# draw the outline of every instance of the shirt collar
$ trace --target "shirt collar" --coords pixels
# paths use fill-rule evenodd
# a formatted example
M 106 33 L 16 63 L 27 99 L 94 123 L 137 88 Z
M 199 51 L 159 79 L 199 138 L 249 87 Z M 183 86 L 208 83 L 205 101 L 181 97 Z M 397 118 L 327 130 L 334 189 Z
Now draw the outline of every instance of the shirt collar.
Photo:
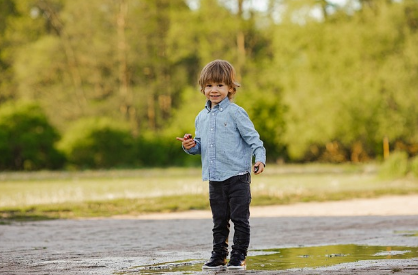
M 225 99 L 223 99 L 220 103 L 215 106 L 215 108 L 220 108 L 218 109 L 222 112 L 230 103 L 230 101 L 228 97 L 225 97 Z M 211 110 L 211 104 L 210 100 L 207 100 L 205 107 L 208 111 L 209 113 Z

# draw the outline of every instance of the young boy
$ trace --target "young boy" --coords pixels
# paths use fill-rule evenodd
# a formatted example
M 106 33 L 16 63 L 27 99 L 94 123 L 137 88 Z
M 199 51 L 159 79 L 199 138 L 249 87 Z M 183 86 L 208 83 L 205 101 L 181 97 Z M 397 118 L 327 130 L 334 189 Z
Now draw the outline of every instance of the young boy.
M 222 60 L 216 60 L 207 64 L 200 73 L 199 83 L 202 93 L 206 96 L 207 100 L 205 107 L 197 116 L 195 120 L 195 136 L 194 140 L 188 133 L 182 138 L 177 137 L 186 153 L 194 155 L 201 154 L 202 166 L 202 177 L 204 181 L 209 180 L 209 197 L 213 220 L 213 250 L 210 260 L 205 263 L 202 268 L 215 270 L 225 268 L 228 251 L 228 238 L 230 230 L 230 219 L 234 224 L 234 231 L 232 250 L 227 268 L 233 270 L 246 268 L 245 261 L 250 240 L 250 227 L 249 223 L 251 195 L 250 191 L 252 156 L 255 156 L 254 174 L 257 175 L 263 172 L 266 160 L 266 152 L 259 135 L 245 110 L 230 101 L 236 92 L 236 88 L 240 86 L 235 79 L 235 70 L 229 62 Z

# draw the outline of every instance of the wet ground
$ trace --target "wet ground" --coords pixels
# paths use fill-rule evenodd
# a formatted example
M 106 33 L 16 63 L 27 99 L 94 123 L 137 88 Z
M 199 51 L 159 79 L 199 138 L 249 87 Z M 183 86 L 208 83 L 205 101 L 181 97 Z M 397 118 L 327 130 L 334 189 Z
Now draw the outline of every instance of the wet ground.
M 251 251 L 249 256 L 246 261 L 248 270 L 263 272 L 264 271 L 274 271 L 293 270 L 334 267 L 343 264 L 350 264 L 362 261 L 368 261 L 370 262 L 389 259 L 394 260 L 396 259 L 401 260 L 418 258 L 418 248 L 405 246 L 379 246 L 357 245 L 350 244 L 348 245 L 339 245 L 305 246 L 275 249 L 264 249 Z M 190 274 L 201 270 L 204 261 L 198 260 L 188 260 L 182 261 L 163 263 L 133 267 L 119 274 L 146 274 L 150 275 L 157 274 L 163 274 L 169 272 L 176 272 L 179 274 Z M 391 272 L 401 271 L 401 267 L 392 267 Z
M 331 274 L 335 275 L 350 274 L 418 274 L 418 195 L 409 195 L 335 202 L 313 203 L 305 203 L 293 205 L 265 207 L 252 207 L 252 237 L 246 271 L 232 273 L 237 274 Z M 119 217 L 111 219 L 81 220 L 63 220 L 17 223 L 0 223 L 0 274 L 231 274 L 231 272 L 201 272 L 201 264 L 209 258 L 211 247 L 211 220 L 209 211 L 195 211 L 182 213 L 148 215 L 137 217 Z
M 209 274 L 200 270 L 201 263 L 209 257 L 211 248 L 211 219 L 181 219 L 159 220 L 124 219 L 98 219 L 96 220 L 61 220 L 4 224 L 0 226 L 0 274 Z M 248 270 L 244 272 L 234 272 L 233 274 L 398 274 L 418 274 L 418 214 L 398 216 L 297 217 L 269 217 L 251 218 L 252 236 L 248 262 Z M 231 272 L 218 272 L 215 274 L 231 274 Z

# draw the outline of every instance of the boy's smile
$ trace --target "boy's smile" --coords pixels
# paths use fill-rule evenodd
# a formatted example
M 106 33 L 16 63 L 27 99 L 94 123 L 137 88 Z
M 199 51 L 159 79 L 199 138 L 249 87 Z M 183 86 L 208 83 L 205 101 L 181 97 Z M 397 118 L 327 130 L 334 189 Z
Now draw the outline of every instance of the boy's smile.
M 206 96 L 208 100 L 210 100 L 212 104 L 212 108 L 218 104 L 226 97 L 227 97 L 231 88 L 223 82 L 208 82 L 205 86 L 205 96 Z

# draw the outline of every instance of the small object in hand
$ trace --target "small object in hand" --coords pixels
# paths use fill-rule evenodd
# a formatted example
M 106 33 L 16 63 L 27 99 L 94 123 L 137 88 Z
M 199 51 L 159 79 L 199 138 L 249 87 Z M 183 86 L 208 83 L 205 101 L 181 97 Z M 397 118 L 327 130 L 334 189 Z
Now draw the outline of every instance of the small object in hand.
M 187 140 L 192 139 L 192 135 L 190 134 L 185 134 L 184 136 L 184 140 Z M 194 140 L 194 145 L 191 147 L 194 147 L 196 143 Z
M 254 173 L 257 173 L 259 169 L 259 166 L 254 166 Z

